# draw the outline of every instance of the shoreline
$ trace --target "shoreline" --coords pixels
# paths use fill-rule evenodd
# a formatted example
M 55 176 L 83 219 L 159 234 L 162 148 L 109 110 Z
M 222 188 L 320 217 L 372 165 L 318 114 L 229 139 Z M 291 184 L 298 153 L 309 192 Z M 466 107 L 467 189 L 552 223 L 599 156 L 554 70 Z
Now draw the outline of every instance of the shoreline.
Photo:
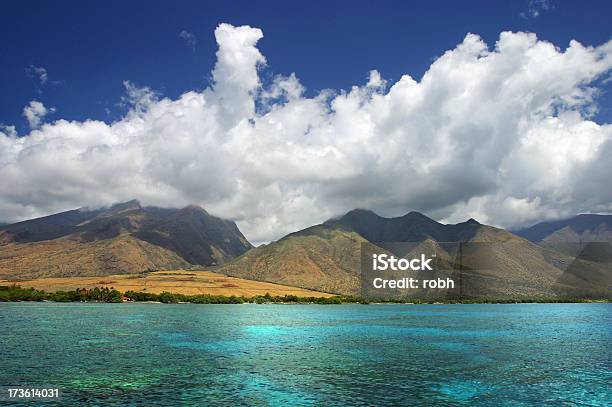
M 260 305 L 271 304 L 290 305 L 303 304 L 332 305 L 347 304 L 374 305 L 393 304 L 414 305 L 485 304 L 541 304 L 564 303 L 611 303 L 612 299 L 608 298 L 548 298 L 536 299 L 532 298 L 518 299 L 456 299 L 444 301 L 436 300 L 420 300 L 416 299 L 396 300 L 364 299 L 354 296 L 337 295 L 329 297 L 299 297 L 295 295 L 273 296 L 269 294 L 248 297 L 231 295 L 231 296 L 205 294 L 189 295 L 167 292 L 157 294 L 141 292 L 129 291 L 123 293 L 110 287 L 87 289 L 77 289 L 73 291 L 66 291 L 48 292 L 31 288 L 24 288 L 17 285 L 0 286 L 0 302 L 45 302 L 68 303 L 130 303 L 153 304 L 251 304 Z
M 518 302 L 443 302 L 438 302 L 434 303 L 426 302 L 419 303 L 409 302 L 371 302 L 367 303 L 357 302 L 343 302 L 336 304 L 329 304 L 309 302 L 266 302 L 260 303 L 254 302 L 232 303 L 196 303 L 188 302 L 166 303 L 158 301 L 129 301 L 117 302 L 95 301 L 55 301 L 47 300 L 35 301 L 18 300 L 14 301 L 0 301 L 0 307 L 4 304 L 26 303 L 30 304 L 37 303 L 68 304 L 125 304 L 142 305 L 140 304 L 159 305 L 244 305 L 248 306 L 281 305 L 287 306 L 304 305 L 369 305 L 398 305 L 411 306 L 434 305 L 529 305 L 572 304 L 611 304 L 612 300 L 588 300 L 566 301 L 546 301 L 536 302 L 532 301 Z

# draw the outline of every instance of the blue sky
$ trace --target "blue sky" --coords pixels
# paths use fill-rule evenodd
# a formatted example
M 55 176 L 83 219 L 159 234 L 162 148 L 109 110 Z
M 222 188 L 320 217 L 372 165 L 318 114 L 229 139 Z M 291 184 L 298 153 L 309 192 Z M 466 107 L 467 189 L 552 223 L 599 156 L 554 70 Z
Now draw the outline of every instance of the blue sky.
M 583 213 L 612 213 L 612 48 L 612 1 L 519 0 L 515 1 L 258 2 L 181 2 L 7 1 L 0 3 L 0 221 L 17 221 L 85 206 L 96 207 L 138 198 L 145 205 L 176 207 L 197 203 L 215 215 L 234 220 L 253 243 L 266 242 L 357 208 L 371 209 L 385 216 L 399 216 L 416 209 L 442 222 L 457 223 L 472 217 L 486 224 L 514 228 Z
M 254 2 L 250 1 L 213 2 L 195 1 L 166 2 L 134 1 L 115 3 L 96 1 L 3 1 L 0 7 L 0 90 L 0 123 L 16 126 L 20 135 L 28 130 L 23 110 L 30 100 L 36 99 L 57 110 L 46 119 L 83 120 L 89 118 L 112 121 L 121 117 L 127 109 L 119 103 L 125 92 L 123 81 L 128 80 L 139 86 L 147 86 L 174 99 L 185 91 L 204 88 L 209 82 L 217 47 L 212 31 L 221 22 L 258 27 L 264 31 L 264 37 L 257 46 L 267 58 L 269 70 L 261 76 L 296 73 L 310 96 L 322 88 L 345 89 L 366 82 L 368 70 L 378 69 L 386 80 L 394 82 L 405 72 L 419 79 L 435 58 L 459 43 L 468 32 L 479 34 L 491 47 L 503 30 L 535 32 L 540 37 L 564 49 L 573 38 L 587 45 L 599 45 L 611 39 L 612 1 L 564 1 L 552 0 L 546 8 L 539 2 L 445 1 L 355 1 L 347 2 L 311 1 L 301 3 L 281 1 Z M 611 97 L 604 95 L 600 100 L 599 119 L 609 122 L 612 117 Z M 44 85 L 30 67 L 44 67 L 48 78 Z M 178 35 L 183 31 L 193 34 L 196 40 L 194 47 Z

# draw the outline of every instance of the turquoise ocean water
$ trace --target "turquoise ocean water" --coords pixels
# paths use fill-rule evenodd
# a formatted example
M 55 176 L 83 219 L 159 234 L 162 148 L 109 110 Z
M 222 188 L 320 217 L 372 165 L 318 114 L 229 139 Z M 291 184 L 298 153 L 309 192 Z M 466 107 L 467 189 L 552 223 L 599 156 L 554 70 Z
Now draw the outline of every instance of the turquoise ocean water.
M 63 389 L 63 405 L 318 405 L 476 405 L 581 405 L 612 405 L 612 304 L 427 305 L 219 305 L 0 303 L 0 385 L 57 386 Z

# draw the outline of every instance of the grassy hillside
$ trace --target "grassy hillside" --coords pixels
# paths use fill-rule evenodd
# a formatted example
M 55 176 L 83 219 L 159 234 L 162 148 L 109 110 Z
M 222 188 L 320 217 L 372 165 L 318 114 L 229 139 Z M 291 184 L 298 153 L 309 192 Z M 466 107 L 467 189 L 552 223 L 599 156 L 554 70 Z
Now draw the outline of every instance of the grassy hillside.
M 194 206 L 178 209 L 143 207 L 135 200 L 105 208 L 93 210 L 74 210 L 5 226 L 0 228 L 0 276 L 27 277 L 102 275 L 106 274 L 135 273 L 151 270 L 186 267 L 191 264 L 206 265 L 222 264 L 247 251 L 251 246 L 233 222 L 210 215 L 204 209 Z
M 217 269 L 221 273 L 238 277 L 262 281 L 267 281 L 310 289 L 336 293 L 358 293 L 360 278 L 359 274 L 360 252 L 361 243 L 367 241 L 357 233 L 323 225 L 319 225 L 291 235 L 271 244 L 253 249 L 235 260 Z
M 168 269 L 186 267 L 190 264 L 174 252 L 138 239 L 126 234 L 114 238 L 87 242 L 65 238 L 32 243 L 18 244 L 11 244 L 0 246 L 0 278 L 37 278 L 55 276 L 89 276 L 125 273 L 136 273 L 148 270 Z
M 456 292 L 436 292 L 440 299 L 461 298 L 481 298 L 504 299 L 573 297 L 579 296 L 600 298 L 612 289 L 612 274 L 608 265 L 578 259 L 534 244 L 507 231 L 470 221 L 454 225 L 443 225 L 415 212 L 396 218 L 383 218 L 369 211 L 358 210 L 350 212 L 344 217 L 293 233 L 278 241 L 251 251 L 218 269 L 220 273 L 256 280 L 273 282 L 348 295 L 358 295 L 360 291 L 361 267 L 361 243 L 368 242 L 387 248 L 383 242 L 405 242 L 416 243 L 407 257 L 426 252 L 436 253 L 439 266 L 457 276 L 461 275 L 461 289 Z M 430 295 L 430 292 L 415 291 L 405 294 L 410 296 Z

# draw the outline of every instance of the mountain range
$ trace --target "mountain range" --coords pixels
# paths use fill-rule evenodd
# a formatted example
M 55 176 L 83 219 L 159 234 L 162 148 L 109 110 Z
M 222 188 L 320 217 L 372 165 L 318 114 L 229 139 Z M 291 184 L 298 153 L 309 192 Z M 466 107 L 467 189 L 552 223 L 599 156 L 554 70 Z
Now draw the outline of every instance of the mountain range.
M 368 210 L 356 209 L 342 216 L 288 235 L 278 241 L 252 250 L 232 262 L 220 267 L 219 272 L 238 277 L 273 282 L 324 291 L 345 294 L 358 294 L 360 282 L 361 247 L 363 243 L 374 242 L 415 242 L 429 239 L 447 242 L 462 238 L 467 240 L 475 235 L 480 225 L 472 220 L 458 225 L 443 225 L 417 212 L 411 212 L 399 218 L 384 218 Z
M 463 294 L 513 298 L 520 297 L 552 297 L 576 294 L 576 289 L 600 293 L 602 287 L 611 287 L 610 264 L 600 264 L 555 251 L 520 237 L 505 230 L 481 224 L 472 219 L 458 224 L 442 224 L 416 212 L 411 212 L 401 217 L 389 218 L 382 217 L 371 211 L 358 209 L 349 212 L 343 216 L 291 234 L 277 241 L 255 249 L 220 267 L 219 272 L 233 276 L 343 294 L 359 294 L 361 278 L 360 271 L 360 253 L 363 243 L 378 244 L 389 242 L 423 243 L 414 246 L 413 253 L 423 252 L 425 244 L 449 270 L 459 268 L 457 243 L 461 243 L 463 251 L 461 259 L 465 287 L 470 291 Z M 589 278 L 585 281 L 585 272 Z
M 182 268 L 198 265 L 210 267 L 216 272 L 236 277 L 340 294 L 361 294 L 361 250 L 367 245 L 385 250 L 384 242 L 415 242 L 414 253 L 425 250 L 437 253 L 437 262 L 450 270 L 461 270 L 464 296 L 519 298 L 608 295 L 612 286 L 612 255 L 610 251 L 612 215 L 580 215 L 567 220 L 541 223 L 514 233 L 480 223 L 473 219 L 457 224 L 442 224 L 418 212 L 411 212 L 401 217 L 385 218 L 369 210 L 357 209 L 323 223 L 290 234 L 274 242 L 253 249 L 234 222 L 216 218 L 197 206 L 174 209 L 141 206 L 136 200 L 105 208 L 76 210 L 0 227 L 0 277 L 23 278 L 137 273 L 148 270 Z M 584 242 L 597 241 L 605 245 L 587 249 Z
M 203 209 L 196 206 L 174 209 L 141 206 L 138 201 L 134 200 L 100 209 L 78 209 L 0 227 L 0 276 L 31 278 L 35 277 L 99 275 L 136 273 L 148 270 L 184 268 L 194 264 L 211 266 L 224 263 L 243 253 L 252 247 L 233 222 L 210 215 Z
M 612 215 L 584 214 L 567 219 L 539 223 L 531 227 L 517 231 L 517 235 L 536 243 L 571 242 L 612 242 Z

